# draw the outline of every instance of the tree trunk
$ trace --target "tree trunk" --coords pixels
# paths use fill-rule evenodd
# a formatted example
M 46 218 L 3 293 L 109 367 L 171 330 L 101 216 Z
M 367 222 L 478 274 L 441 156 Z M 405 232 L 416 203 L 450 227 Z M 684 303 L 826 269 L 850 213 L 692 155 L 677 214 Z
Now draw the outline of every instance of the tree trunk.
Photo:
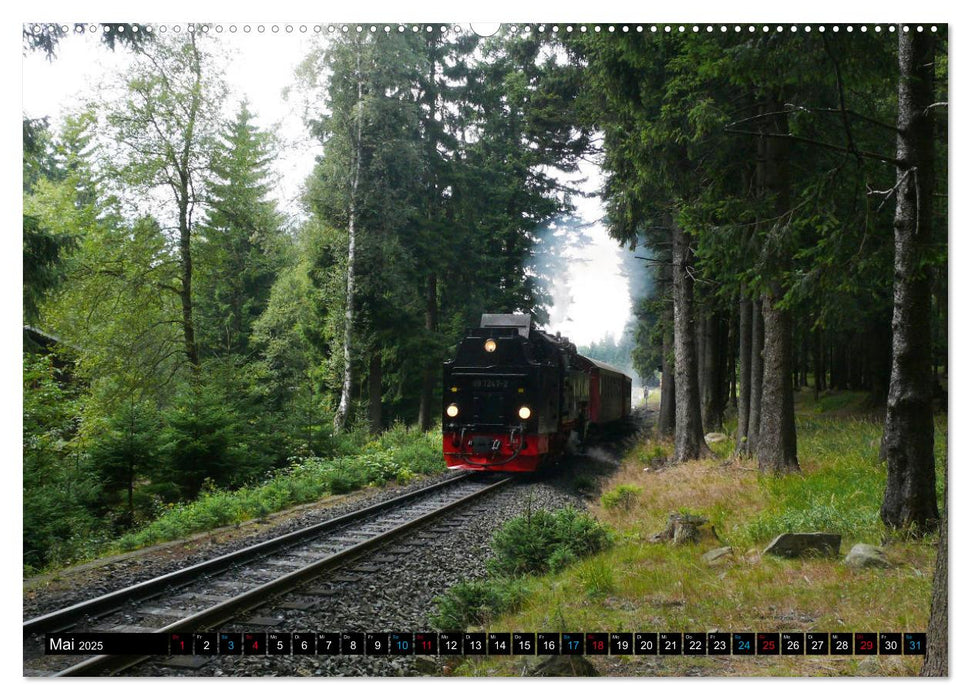
M 176 191 L 176 199 L 179 209 L 179 263 L 182 282 L 179 295 L 182 306 L 182 331 L 185 344 L 185 354 L 194 373 L 198 374 L 200 369 L 199 352 L 192 316 L 192 211 L 193 208 L 190 161 L 195 141 L 196 119 L 199 113 L 199 104 L 202 92 L 202 68 L 194 33 L 189 39 L 193 60 L 194 87 L 189 105 L 185 130 L 185 140 L 179 157 L 174 158 L 179 175 L 179 182 Z
M 665 324 L 662 337 L 662 367 L 660 408 L 658 422 L 658 430 L 661 437 L 670 437 L 675 434 L 676 414 L 676 384 L 673 357 L 674 350 L 673 327 L 673 310 L 671 304 L 666 304 L 665 311 Z
M 192 300 L 192 282 L 193 270 L 191 250 L 192 222 L 191 178 L 190 161 L 192 149 L 195 145 L 194 138 L 200 100 L 202 81 L 200 59 L 193 34 L 190 39 L 193 56 L 194 88 L 188 109 L 185 138 L 183 148 L 176 161 L 179 179 L 176 195 L 179 212 L 179 247 L 181 280 L 180 295 L 185 353 L 188 361 L 194 373 L 198 374 L 200 367 L 200 359 L 194 331 Z
M 721 431 L 723 424 L 724 394 L 722 368 L 722 350 L 721 325 L 720 320 L 715 312 L 711 311 L 704 317 L 704 334 L 703 373 L 705 389 L 702 393 L 703 427 L 705 432 L 716 432 Z
M 761 415 L 758 431 L 757 455 L 760 471 L 781 474 L 798 470 L 792 380 L 792 329 L 791 312 L 781 308 L 783 292 L 779 279 L 789 264 L 788 258 L 789 174 L 789 143 L 784 139 L 768 139 L 765 145 L 765 193 L 773 198 L 774 222 L 765 243 L 772 273 L 776 278 L 769 283 L 762 302 L 764 337 Z M 775 114 L 771 119 L 774 133 L 788 133 L 788 124 L 780 99 L 769 102 L 769 112 Z
M 675 427 L 675 461 L 680 462 L 710 455 L 704 439 L 700 407 L 694 325 L 693 280 L 691 274 L 692 256 L 690 246 L 690 234 L 674 223 L 673 228 L 674 345 L 675 357 L 676 422 Z
M 923 666 L 920 672 L 920 676 L 948 676 L 948 479 L 945 471 L 944 509 L 940 525 L 940 537 L 933 581 L 930 617 L 927 629 L 927 644 L 926 655 Z
M 817 328 L 813 333 L 813 361 L 814 383 L 814 400 L 818 401 L 820 392 L 826 391 L 826 371 L 824 363 L 822 332 Z
M 808 377 L 810 358 L 810 352 L 811 332 L 808 328 L 804 328 L 800 335 L 801 340 L 799 388 L 809 387 Z
M 705 399 L 708 389 L 706 382 L 705 364 L 706 330 L 706 316 L 704 313 L 704 305 L 695 296 L 694 300 L 695 316 L 694 322 L 696 363 L 700 405 L 702 406 L 702 422 L 703 430 L 705 425 L 704 418 L 704 411 Z
M 363 78 L 361 72 L 360 46 L 357 55 L 357 75 L 358 101 L 356 105 L 356 138 L 354 142 L 354 149 L 348 207 L 348 250 L 345 319 L 343 346 L 344 365 L 340 400 L 334 419 L 334 430 L 339 433 L 345 429 L 350 406 L 353 377 L 352 347 L 355 312 L 355 256 L 356 234 L 356 198 L 359 181 L 362 152 L 363 88 Z
M 434 412 L 432 405 L 435 381 L 435 373 L 438 368 L 438 358 L 434 357 L 429 358 L 429 363 L 423 370 L 422 385 L 419 408 L 419 423 L 421 430 L 428 431 L 432 426 Z M 437 277 L 435 273 L 429 273 L 427 280 L 425 322 L 425 329 L 431 334 L 437 330 Z
M 369 365 L 368 382 L 369 416 L 370 433 L 375 436 L 383 431 L 382 420 L 382 366 L 380 350 L 375 348 L 371 355 Z
M 353 387 L 352 356 L 355 292 L 355 247 L 356 239 L 354 207 L 351 203 L 349 222 L 348 255 L 345 309 L 343 349 L 343 359 L 344 363 L 341 393 L 338 407 L 334 420 L 334 430 L 340 432 L 345 429 L 350 406 L 352 387 Z
M 933 111 L 927 108 L 933 102 L 934 38 L 931 32 L 903 32 L 898 30 L 900 78 L 898 95 L 897 186 L 894 232 L 895 250 L 894 261 L 893 352 L 885 431 L 888 476 L 881 512 L 882 521 L 890 528 L 913 528 L 915 533 L 925 533 L 937 525 L 938 513 L 935 490 L 933 401 L 930 338 L 931 301 L 930 266 L 923 258 L 931 246 L 934 172 L 933 155 Z
M 179 241 L 181 280 L 181 285 L 179 291 L 181 305 L 184 346 L 186 357 L 194 372 L 198 372 L 200 368 L 200 361 L 197 344 L 195 340 L 192 301 L 192 278 L 193 270 L 191 252 L 191 232 L 185 210 L 180 205 L 180 236 Z
M 748 452 L 749 420 L 752 374 L 752 355 L 751 351 L 753 335 L 752 330 L 752 302 L 747 296 L 743 287 L 739 304 L 739 368 L 738 391 L 738 421 L 735 454 L 744 454 Z
M 134 463 L 129 460 L 127 479 L 127 508 L 128 506 L 127 523 L 127 527 L 133 527 L 135 522 L 134 515 L 134 501 L 133 497 L 135 476 L 135 470 Z
M 776 308 L 782 293 L 775 283 L 773 293 L 764 295 L 762 304 L 765 328 L 764 362 L 760 421 L 757 452 L 760 471 L 781 474 L 799 470 L 796 453 L 796 436 L 794 416 L 793 393 L 791 383 L 791 318 L 789 312 Z
M 764 339 L 762 305 L 761 298 L 752 301 L 752 330 L 751 353 L 751 381 L 747 447 L 743 451 L 751 455 L 755 455 L 758 443 L 761 418 L 762 391 L 763 381 L 763 353 Z
M 738 328 L 734 311 L 726 324 L 722 371 L 727 383 L 727 399 L 724 408 L 728 407 L 729 402 L 732 409 L 737 412 L 738 405 L 737 394 L 736 359 L 735 350 L 737 346 L 736 337 Z

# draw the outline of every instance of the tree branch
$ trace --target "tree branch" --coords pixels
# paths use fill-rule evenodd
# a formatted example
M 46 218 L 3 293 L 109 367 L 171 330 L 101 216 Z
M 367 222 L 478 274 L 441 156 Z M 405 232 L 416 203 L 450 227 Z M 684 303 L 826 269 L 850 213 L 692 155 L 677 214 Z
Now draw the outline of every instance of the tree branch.
M 784 134 L 757 132 L 734 129 L 727 125 L 724 130 L 727 133 L 760 137 L 773 138 L 781 138 L 816 146 L 826 149 L 842 153 L 852 154 L 853 152 L 844 147 L 790 134 Z M 905 165 L 897 159 L 866 151 L 858 151 L 859 156 L 877 160 L 901 167 Z
M 832 50 L 827 34 L 822 35 L 825 49 L 833 64 L 836 75 L 837 87 L 840 108 L 839 108 L 847 138 L 847 149 L 857 157 L 858 161 L 862 162 L 862 157 L 856 147 L 852 135 L 846 110 L 844 89 L 841 71 L 838 61 Z

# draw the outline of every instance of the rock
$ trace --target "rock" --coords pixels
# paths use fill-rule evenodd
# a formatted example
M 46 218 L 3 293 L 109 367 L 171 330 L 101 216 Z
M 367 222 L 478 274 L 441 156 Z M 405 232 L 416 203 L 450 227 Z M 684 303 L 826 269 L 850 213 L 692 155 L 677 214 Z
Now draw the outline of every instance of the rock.
M 709 444 L 713 444 L 721 442 L 728 440 L 728 436 L 723 433 L 713 432 L 705 435 L 705 441 Z
M 830 556 L 838 556 L 840 547 L 841 535 L 817 532 L 815 533 L 785 533 L 777 536 L 762 553 L 781 557 L 794 558 L 817 555 Z
M 885 558 L 883 550 L 875 546 L 862 543 L 858 543 L 853 545 L 850 551 L 844 560 L 844 564 L 853 568 L 889 568 L 893 565 Z
M 536 666 L 531 675 L 545 677 L 591 677 L 600 675 L 590 662 L 582 656 L 562 655 L 564 656 L 553 656 Z
M 710 565 L 714 565 L 717 563 L 722 562 L 733 552 L 733 548 L 729 546 L 725 546 L 711 550 L 702 555 L 702 560 Z
M 713 525 L 709 523 L 696 524 L 692 523 L 679 523 L 676 527 L 672 543 L 676 545 L 691 544 L 707 542 L 714 544 L 721 543 Z
M 649 542 L 661 542 L 670 541 L 676 545 L 680 545 L 705 541 L 716 543 L 720 541 L 713 527 L 705 517 L 688 513 L 670 513 L 665 529 L 649 538 Z

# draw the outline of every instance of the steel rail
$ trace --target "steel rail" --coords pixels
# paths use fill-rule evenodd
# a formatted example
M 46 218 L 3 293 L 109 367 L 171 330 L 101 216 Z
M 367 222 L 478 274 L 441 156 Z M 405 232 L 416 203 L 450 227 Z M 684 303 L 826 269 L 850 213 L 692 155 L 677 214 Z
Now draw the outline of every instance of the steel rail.
M 510 477 L 485 486 L 480 490 L 449 503 L 439 508 L 301 568 L 258 586 L 242 594 L 156 630 L 163 633 L 200 631 L 231 620 L 241 613 L 265 603 L 268 598 L 287 592 L 365 552 L 375 548 L 402 534 L 511 482 L 514 478 Z M 58 677 L 112 674 L 133 666 L 151 657 L 142 656 L 101 655 L 87 659 L 53 675 Z M 452 483 L 463 479 L 457 478 L 444 483 Z M 423 489 L 410 495 L 421 493 L 430 489 Z
M 63 631 L 82 619 L 100 616 L 116 611 L 131 603 L 142 602 L 200 576 L 214 574 L 267 555 L 277 550 L 320 535 L 358 520 L 451 486 L 466 479 L 472 475 L 465 474 L 443 481 L 301 529 L 159 576 L 37 617 L 23 622 L 23 634 L 51 633 Z

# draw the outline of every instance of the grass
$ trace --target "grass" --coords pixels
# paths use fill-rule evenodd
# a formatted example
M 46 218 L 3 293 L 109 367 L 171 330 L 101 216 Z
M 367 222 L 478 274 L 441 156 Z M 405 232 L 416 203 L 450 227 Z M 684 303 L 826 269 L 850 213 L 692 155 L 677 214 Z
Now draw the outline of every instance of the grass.
M 260 484 L 231 491 L 218 489 L 208 490 L 193 502 L 167 505 L 156 519 L 142 527 L 108 543 L 98 552 L 99 556 L 136 549 L 268 515 L 292 506 L 312 502 L 326 495 L 347 493 L 372 485 L 380 485 L 389 482 L 406 483 L 420 475 L 445 470 L 441 455 L 441 436 L 434 432 L 424 433 L 399 424 L 374 439 L 361 443 L 360 452 L 328 459 L 310 458 L 272 475 Z
M 781 478 L 762 477 L 753 461 L 731 459 L 732 440 L 717 444 L 715 458 L 662 468 L 650 461 L 671 447 L 662 443 L 639 444 L 629 451 L 619 470 L 601 486 L 605 495 L 624 487 L 640 489 L 629 508 L 592 504 L 593 515 L 618 533 L 613 547 L 556 573 L 529 579 L 530 596 L 517 609 L 492 621 L 488 628 L 554 631 L 766 631 L 922 631 L 926 628 L 937 539 L 889 540 L 884 549 L 894 567 L 887 570 L 851 570 L 838 559 L 821 558 L 786 560 L 760 554 L 771 538 L 784 531 L 824 530 L 842 534 L 844 555 L 855 542 L 881 543 L 885 534 L 878 515 L 885 481 L 885 467 L 877 459 L 882 425 L 854 409 L 863 406 L 865 395 L 825 396 L 823 408 L 805 391 L 797 400 L 798 451 L 802 472 Z M 589 657 L 602 673 L 616 675 L 802 676 L 821 675 L 912 676 L 920 670 L 920 657 Z M 650 541 L 651 535 L 663 529 L 669 513 L 684 510 L 707 517 L 733 554 L 713 566 L 700 559 L 715 543 L 678 547 Z M 461 675 L 522 675 L 524 664 L 536 664 L 537 658 L 467 659 L 454 670 Z M 946 419 L 940 418 L 935 426 L 940 488 L 946 451 Z
M 601 499 L 601 505 L 608 510 L 618 509 L 628 511 L 634 506 L 640 493 L 643 491 L 642 487 L 625 484 L 621 484 L 602 494 Z

